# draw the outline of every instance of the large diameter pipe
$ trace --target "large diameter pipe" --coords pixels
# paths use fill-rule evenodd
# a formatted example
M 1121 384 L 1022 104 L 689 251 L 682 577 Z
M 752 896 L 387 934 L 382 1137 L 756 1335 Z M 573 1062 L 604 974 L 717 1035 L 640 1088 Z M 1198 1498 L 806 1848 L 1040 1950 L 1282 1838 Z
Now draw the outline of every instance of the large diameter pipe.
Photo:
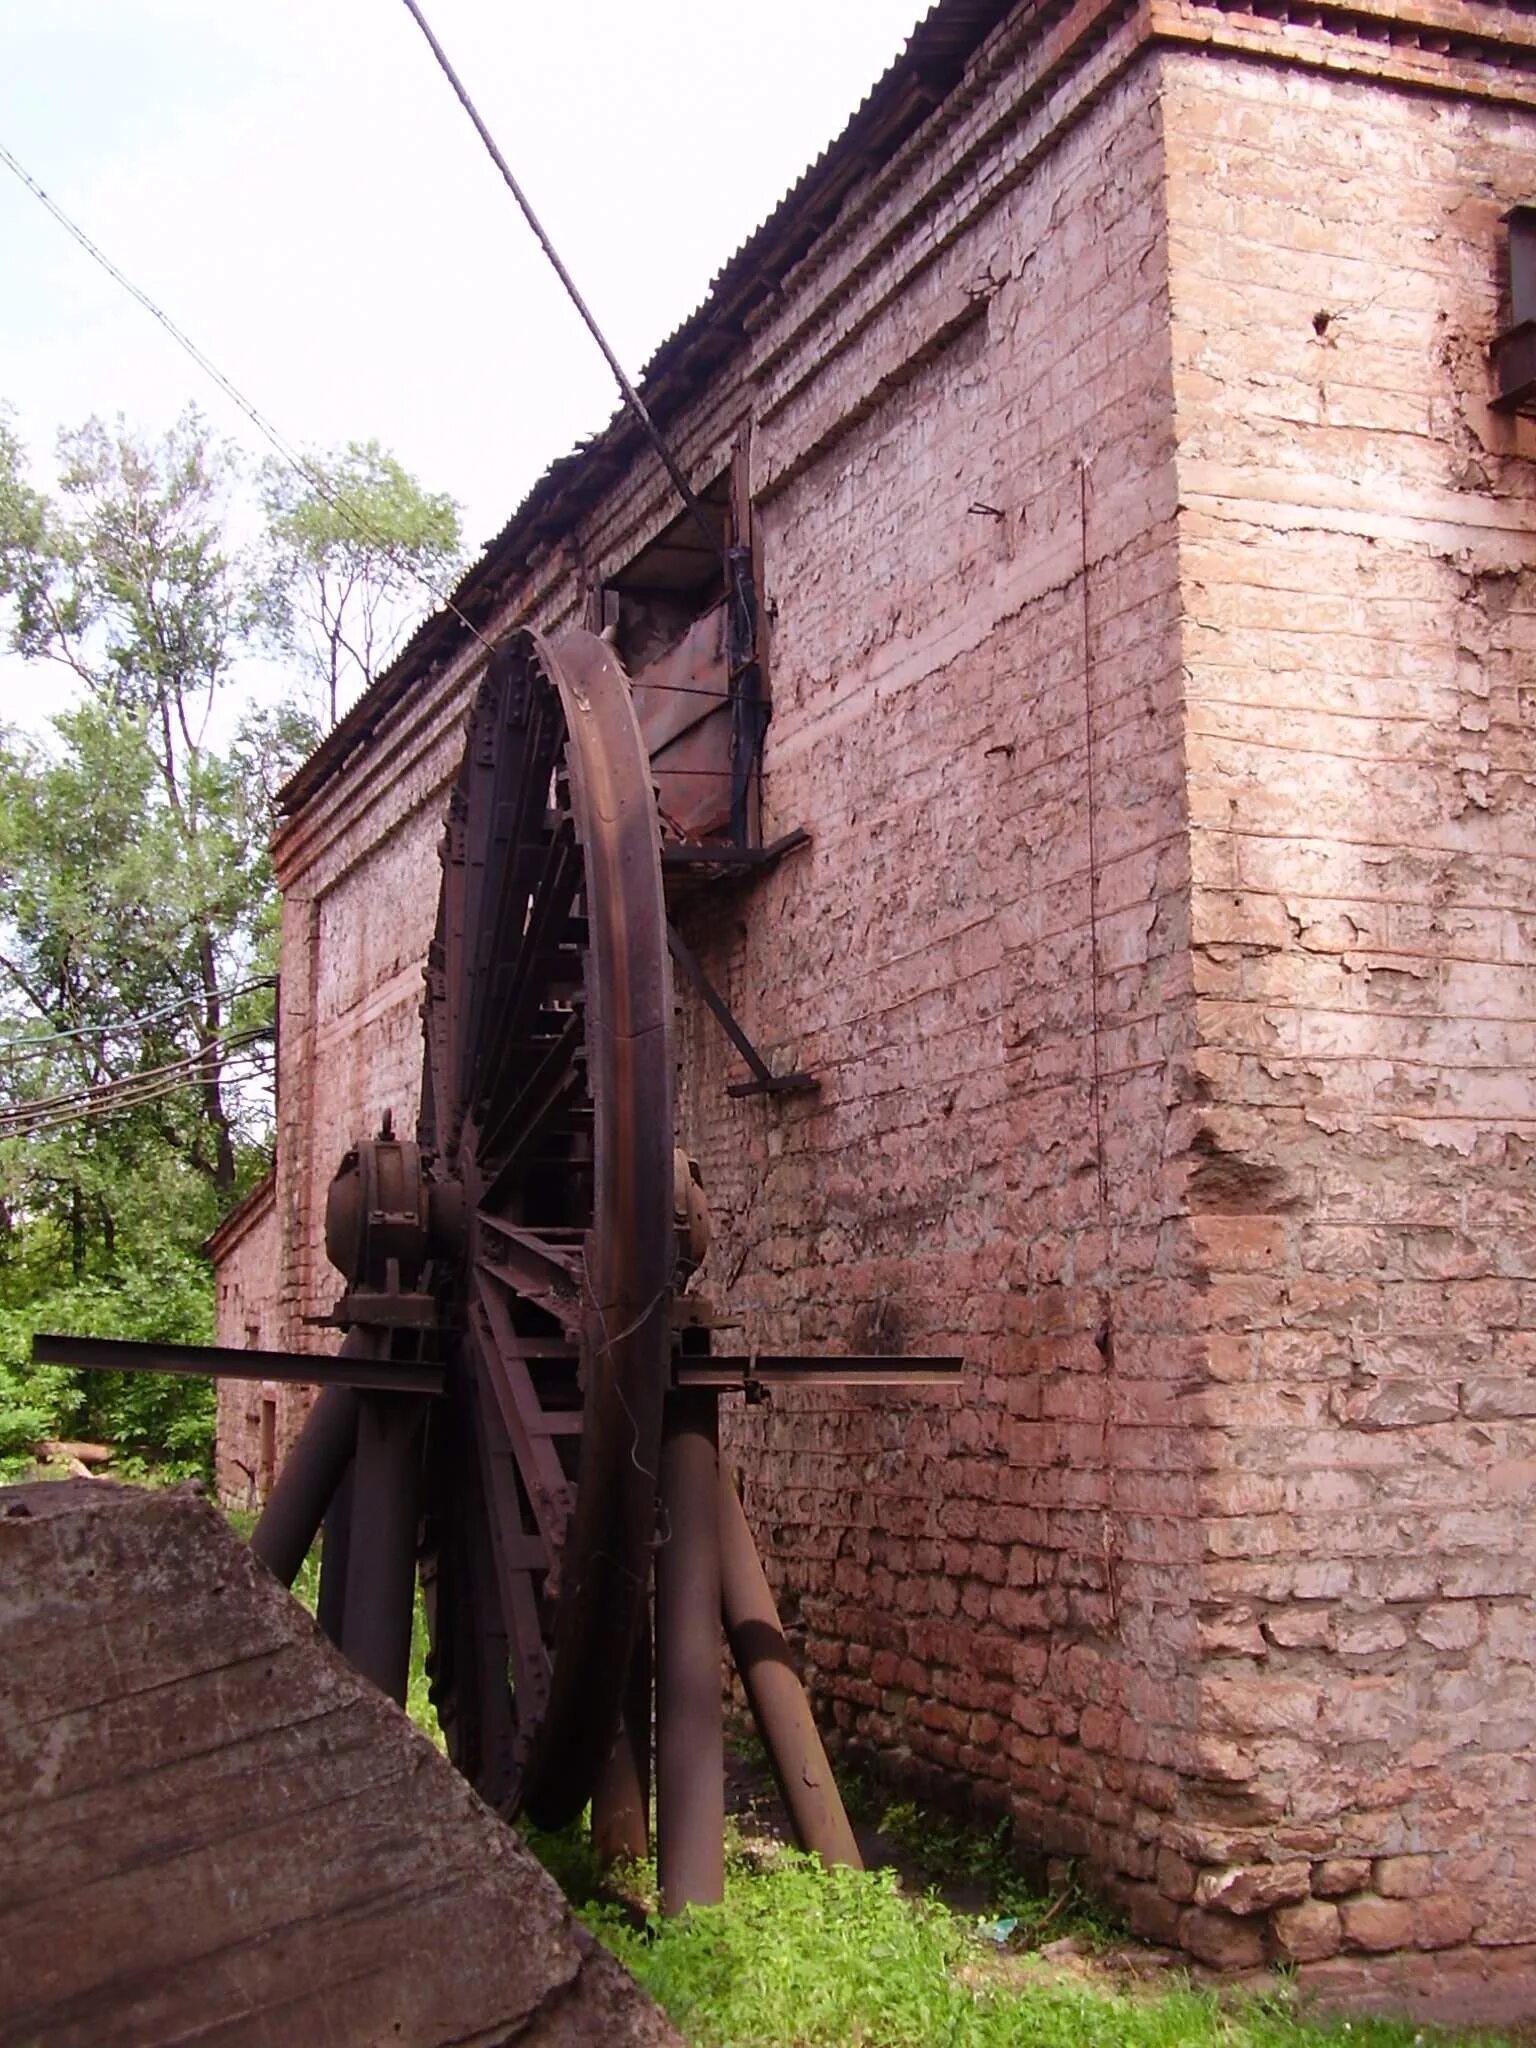
M 340 1649 L 357 1670 L 399 1705 L 406 1701 L 414 1608 L 415 1569 L 424 1401 L 408 1396 L 371 1393 L 361 1396 L 348 1522 L 346 1582 Z
M 651 1777 L 652 1656 L 650 1617 L 647 1611 L 632 1651 L 621 1716 L 610 1753 L 594 1790 L 591 1808 L 591 1840 L 598 1867 L 607 1869 L 620 1862 L 645 1860 L 650 1850 L 649 1816 Z
M 341 1647 L 344 1621 L 355 1461 L 350 1462 L 333 1496 L 322 1525 L 321 1552 L 315 1616 L 322 1631 L 334 1645 Z
M 864 1865 L 807 1698 L 792 1661 L 779 1617 L 742 1504 L 729 1474 L 722 1473 L 720 1489 L 722 1604 L 728 1643 L 799 1847 L 824 1861 L 861 1869 Z
M 691 1905 L 719 1902 L 724 1892 L 724 1749 L 722 1677 L 719 1478 L 717 1440 L 717 1395 L 706 1391 L 681 1391 L 667 1398 L 659 1472 L 664 1535 L 656 1556 L 657 1863 L 663 1911 L 672 1915 Z
M 331 1385 L 320 1392 L 299 1435 L 280 1470 L 249 1543 L 254 1553 L 283 1584 L 291 1586 L 315 1539 L 328 1508 L 352 1457 L 358 1429 L 358 1395 L 351 1389 Z

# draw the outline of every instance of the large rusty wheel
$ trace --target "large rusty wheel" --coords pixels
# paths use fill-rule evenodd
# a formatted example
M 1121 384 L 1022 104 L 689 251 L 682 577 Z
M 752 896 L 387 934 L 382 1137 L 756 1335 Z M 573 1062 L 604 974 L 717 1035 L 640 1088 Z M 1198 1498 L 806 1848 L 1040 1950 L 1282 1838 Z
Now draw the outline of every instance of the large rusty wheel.
M 647 1600 L 674 1277 L 671 990 L 656 811 L 648 760 L 622 670 L 604 642 L 581 631 L 551 643 L 524 631 L 498 649 L 474 707 L 446 835 L 437 936 L 428 962 L 421 1145 L 432 1177 L 461 1187 L 467 1230 L 445 1304 L 449 1339 L 447 1391 L 428 1423 L 423 1567 L 432 1637 L 433 1692 L 452 1758 L 492 1803 L 559 1826 L 587 1802 L 613 1737 L 628 1658 Z
M 715 1399 L 780 1381 L 867 1385 L 936 1377 L 889 1361 L 710 1356 L 705 1319 L 673 1335 L 673 1287 L 702 1254 L 689 1173 L 674 1173 L 670 970 L 656 791 L 627 679 L 603 641 L 578 631 L 553 643 L 519 632 L 494 653 L 473 710 L 445 838 L 438 924 L 427 967 L 422 1105 L 416 1142 L 396 1138 L 390 1117 L 343 1158 L 326 1201 L 326 1249 L 348 1285 L 326 1321 L 349 1332 L 337 1355 L 214 1353 L 236 1377 L 317 1378 L 323 1389 L 271 1489 L 251 1546 L 278 1579 L 291 1585 L 324 1522 L 318 1618 L 346 1657 L 392 1699 L 406 1700 L 417 1568 L 427 1595 L 433 1696 L 454 1762 L 494 1805 L 560 1826 L 591 1800 L 600 1855 L 644 1852 L 652 1733 L 647 1605 L 654 1551 L 656 1835 L 660 1887 L 667 1910 L 720 1897 L 724 1878 L 720 1617 L 803 1846 L 835 1862 L 858 1858 L 740 1506 L 718 1471 Z M 47 1338 L 54 1360 L 172 1371 L 207 1369 L 208 1348 L 126 1347 Z M 769 1093 L 804 1081 L 768 1072 L 675 933 L 671 945 Z

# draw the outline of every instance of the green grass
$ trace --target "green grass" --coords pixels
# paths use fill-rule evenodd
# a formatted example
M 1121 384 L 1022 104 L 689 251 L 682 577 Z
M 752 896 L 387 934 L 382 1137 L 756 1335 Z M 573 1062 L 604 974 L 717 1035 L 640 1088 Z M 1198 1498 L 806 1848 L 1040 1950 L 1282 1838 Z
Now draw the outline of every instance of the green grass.
M 1496 2048 L 1501 2036 L 1448 2032 L 1394 2020 L 1311 2021 L 1298 2012 L 1286 1985 L 1261 1998 L 1217 1995 L 1172 1974 L 1148 1987 L 1098 1957 L 1113 1933 L 1101 1912 L 1075 1890 L 1044 1896 L 1030 1889 L 1011 1852 L 1008 1826 L 970 1827 L 903 1802 L 879 1803 L 872 1786 L 855 1781 L 849 1804 L 875 1820 L 929 1890 L 915 1897 L 892 1870 L 832 1870 L 787 1848 L 732 1836 L 723 1903 L 664 1920 L 658 1915 L 654 1865 L 635 1866 L 604 1882 L 581 1823 L 554 1835 L 524 1827 L 524 1838 L 559 1882 L 581 1918 L 662 2005 L 691 2048 L 1433 2048 L 1458 2043 Z M 424 1669 L 426 1633 L 418 1595 L 408 1706 L 413 1721 L 441 1744 Z M 936 1896 L 937 1886 L 964 1887 L 987 1899 L 985 1915 L 958 1913 Z M 318 1585 L 318 1545 L 299 1574 L 294 1593 L 313 1611 Z M 985 1936 L 983 1924 L 1016 1919 L 1005 1946 Z M 1071 1934 L 1071 1955 L 1043 1956 L 1038 1945 Z M 252 1517 L 230 1517 L 245 1535 Z
M 994 1923 L 1013 1921 L 1007 1946 L 1025 1950 L 1067 1936 L 1088 1947 L 1101 1947 L 1125 1936 L 1125 1928 L 1101 1901 L 1093 1899 L 1074 1882 L 1050 1891 L 1043 1890 L 1022 1872 L 1014 1847 L 1011 1821 L 1002 1815 L 989 1827 L 978 1822 L 969 1824 L 904 1801 L 877 1805 L 871 1814 L 880 1832 L 927 1889 L 971 1892 L 985 1899 L 988 1916 Z
M 590 1895 L 575 1900 L 582 1917 L 664 2007 L 693 2048 L 1421 2048 L 1454 2040 L 1493 2042 L 1495 2036 L 1454 2036 L 1393 2021 L 1311 2022 L 1298 2014 L 1284 1988 L 1263 1999 L 1220 1997 L 1175 1978 L 1150 1991 L 1081 1962 L 1000 1953 L 935 1898 L 904 1895 L 893 1872 L 830 1870 L 790 1850 L 731 1857 L 724 1902 L 665 1922 L 650 1914 L 638 1928 L 625 1909 Z M 568 1878 L 580 1866 L 568 1837 L 555 1863 Z M 655 1883 L 649 1868 L 629 1874 L 642 1892 Z

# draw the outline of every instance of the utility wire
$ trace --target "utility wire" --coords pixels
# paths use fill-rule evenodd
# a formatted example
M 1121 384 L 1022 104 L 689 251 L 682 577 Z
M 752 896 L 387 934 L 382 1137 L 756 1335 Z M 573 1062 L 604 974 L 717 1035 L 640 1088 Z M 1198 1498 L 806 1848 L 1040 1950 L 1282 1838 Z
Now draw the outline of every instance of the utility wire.
M 302 454 L 143 288 L 129 278 L 0 141 L 0 159 L 90 257 L 148 313 L 248 419 L 289 468 L 316 491 L 358 535 L 380 549 L 391 562 L 436 601 L 490 655 L 495 646 L 458 605 L 451 593 L 402 553 L 346 494 L 335 489 L 319 468 Z M 670 477 L 707 538 L 711 554 L 721 554 L 720 541 L 670 453 L 641 398 L 630 383 L 521 192 L 418 9 L 411 9 L 480 131 L 551 260 L 604 353 L 629 404 L 659 453 Z M 716 693 L 693 686 L 652 682 L 646 688 L 669 694 L 708 695 Z
M 162 1081 L 179 1080 L 209 1064 L 216 1057 L 225 1057 L 259 1038 L 270 1038 L 270 1031 L 253 1028 L 211 1040 L 193 1053 L 182 1053 L 181 1059 L 169 1059 L 157 1067 L 141 1067 L 137 1073 L 124 1073 L 111 1081 L 91 1081 L 82 1087 L 67 1087 L 54 1096 L 37 1096 L 28 1102 L 11 1102 L 0 1108 L 0 1122 L 70 1108 L 79 1102 L 103 1102 L 121 1094 L 134 1094 L 143 1087 L 158 1087 Z
M 0 1112 L 0 1140 L 45 1134 L 74 1125 L 103 1121 L 108 1117 L 151 1106 L 192 1086 L 201 1085 L 201 1076 L 190 1075 L 166 1081 L 131 1097 L 53 1111 L 25 1122 L 7 1123 Z M 221 1080 L 240 1085 L 268 1078 L 259 1063 L 245 1064 L 247 1056 L 235 1055 L 221 1070 Z
M 173 1061 L 108 1081 L 0 1108 L 0 1135 L 11 1135 L 34 1119 L 45 1118 L 62 1112 L 102 1104 L 119 1105 L 120 1099 L 133 1098 L 146 1089 L 156 1093 L 164 1086 L 181 1086 L 206 1077 L 201 1070 L 207 1069 L 216 1056 L 220 1061 L 272 1033 L 260 1027 L 229 1033 Z
M 179 1080 L 168 1081 L 134 1095 L 99 1103 L 84 1103 L 71 1108 L 59 1109 L 29 1120 L 0 1123 L 0 1142 L 45 1135 L 68 1127 L 100 1122 L 152 1106 L 202 1083 L 199 1076 L 186 1076 Z M 267 1079 L 260 1066 L 238 1067 L 232 1065 L 223 1071 L 221 1078 L 232 1087 Z
M 722 553 L 718 536 L 710 525 L 702 507 L 634 384 L 628 377 L 514 175 L 506 159 L 416 0 L 404 0 L 404 4 L 420 29 L 435 58 L 586 327 L 599 348 L 620 389 L 625 402 L 652 445 L 683 502 L 705 535 L 712 553 Z
M 395 546 L 343 492 L 338 492 L 319 468 L 302 454 L 188 335 L 142 288 L 129 278 L 27 170 L 1 141 L 0 158 L 96 263 L 138 303 L 223 392 L 292 470 L 313 488 L 360 536 L 374 545 L 449 612 L 489 653 L 493 646 L 440 585 L 397 550 Z
M 16 1059 L 40 1056 L 55 1045 L 84 1038 L 115 1038 L 132 1034 L 206 1000 L 205 992 L 196 992 L 138 1017 L 59 1030 L 40 1036 L 26 1035 L 0 1041 L 0 1057 Z M 230 1000 L 259 989 L 276 987 L 276 977 L 262 976 L 210 992 L 218 1000 Z

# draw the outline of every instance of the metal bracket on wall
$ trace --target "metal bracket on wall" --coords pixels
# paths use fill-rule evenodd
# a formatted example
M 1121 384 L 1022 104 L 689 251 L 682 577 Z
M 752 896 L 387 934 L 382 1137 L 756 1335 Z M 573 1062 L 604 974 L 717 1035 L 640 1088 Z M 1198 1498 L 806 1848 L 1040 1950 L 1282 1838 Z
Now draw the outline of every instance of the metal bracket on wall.
M 668 947 L 674 962 L 681 968 L 747 1064 L 754 1077 L 752 1081 L 729 1084 L 726 1092 L 733 1099 L 759 1095 L 782 1095 L 814 1093 L 821 1087 L 816 1077 L 799 1071 L 781 1075 L 774 1074 L 744 1031 L 728 1005 L 708 977 L 699 960 L 674 927 L 668 923 Z
M 709 844 L 667 844 L 662 848 L 662 871 L 670 902 L 679 898 L 689 882 L 719 886 L 724 882 L 754 879 L 772 871 L 787 856 L 811 845 L 811 835 L 805 828 L 797 828 L 762 847 Z

